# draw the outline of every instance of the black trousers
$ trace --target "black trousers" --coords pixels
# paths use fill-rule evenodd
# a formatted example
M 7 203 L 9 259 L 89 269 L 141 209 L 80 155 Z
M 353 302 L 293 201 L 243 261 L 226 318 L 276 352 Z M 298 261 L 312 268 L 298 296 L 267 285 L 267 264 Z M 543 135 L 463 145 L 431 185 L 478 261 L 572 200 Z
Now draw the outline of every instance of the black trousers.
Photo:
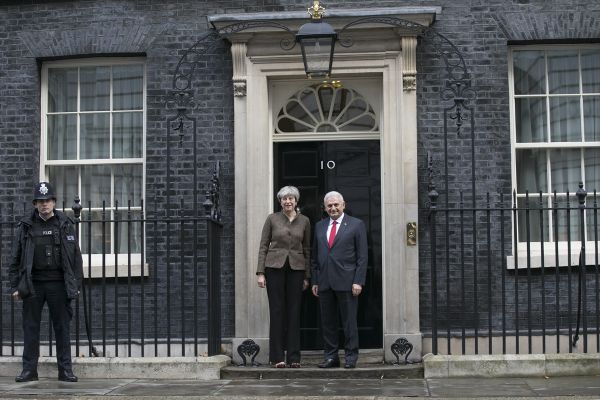
M 336 291 L 329 289 L 318 292 L 321 315 L 321 320 L 324 343 L 324 355 L 325 359 L 339 359 L 338 353 L 339 343 L 338 324 L 340 315 L 345 339 L 344 347 L 345 351 L 345 361 L 348 363 L 356 363 L 358 356 L 359 344 L 357 322 L 358 296 L 353 296 L 351 291 Z
M 24 335 L 23 370 L 36 371 L 39 357 L 40 326 L 43 306 L 47 302 L 55 336 L 56 344 L 57 362 L 59 370 L 71 370 L 70 323 L 72 316 L 71 302 L 67 297 L 64 281 L 33 281 L 35 294 L 23 300 L 22 320 Z
M 305 272 L 301 270 L 292 270 L 287 262 L 283 268 L 265 268 L 266 287 L 268 295 L 270 316 L 269 351 L 269 362 L 274 363 L 285 361 L 289 364 L 300 362 L 300 317 L 303 281 Z M 287 349 L 287 360 L 284 354 Z

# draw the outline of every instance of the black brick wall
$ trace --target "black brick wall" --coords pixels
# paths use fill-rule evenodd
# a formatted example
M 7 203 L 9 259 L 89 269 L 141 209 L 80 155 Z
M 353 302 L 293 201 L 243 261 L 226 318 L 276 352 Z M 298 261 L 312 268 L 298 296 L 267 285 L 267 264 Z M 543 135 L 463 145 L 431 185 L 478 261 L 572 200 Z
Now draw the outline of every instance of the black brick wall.
M 167 138 L 167 118 L 174 116 L 165 106 L 177 61 L 207 29 L 206 14 L 305 10 L 309 4 L 307 0 L 219 1 L 200 2 L 191 0 L 172 2 L 153 0 L 107 1 L 84 0 L 78 1 L 0 1 L 0 211 L 5 218 L 11 207 L 19 209 L 27 202 L 39 172 L 40 66 L 47 59 L 104 55 L 142 55 L 147 61 L 147 166 L 146 197 L 150 215 L 155 206 L 163 216 L 180 211 L 165 206 L 168 189 L 172 200 L 177 203 L 184 198 L 184 215 L 191 215 L 193 208 L 190 187 L 193 168 L 190 159 L 193 149 L 191 132 L 179 142 L 179 137 Z M 477 189 L 481 201 L 485 192 L 491 192 L 493 201 L 498 202 L 498 192 L 510 197 L 510 149 L 507 66 L 508 42 L 575 40 L 600 40 L 600 3 L 588 1 L 542 0 L 399 1 L 332 0 L 324 2 L 328 9 L 405 6 L 443 6 L 434 28 L 453 42 L 463 54 L 478 96 L 475 114 L 476 137 Z M 213 161 L 221 161 L 225 250 L 233 247 L 233 126 L 231 62 L 227 45 L 223 44 L 206 56 L 206 68 L 198 73 L 194 88 L 202 99 L 191 115 L 197 121 L 198 185 L 202 191 L 208 182 Z M 442 121 L 443 106 L 440 102 L 443 67 L 430 42 L 421 39 L 418 51 L 418 139 L 420 204 L 424 207 L 427 200 L 426 152 L 434 154 L 438 187 L 444 196 Z M 471 160 L 469 136 L 451 138 L 449 181 L 454 189 L 465 189 L 467 201 L 470 195 L 469 173 Z M 232 336 L 234 332 L 234 261 L 232 252 L 224 251 L 222 278 L 223 335 Z M 425 229 L 420 229 L 421 315 L 424 328 L 430 324 L 430 250 Z M 3 297 L 6 292 L 6 260 L 10 237 L 5 234 L 0 245 L 2 259 Z M 166 274 L 166 248 L 158 247 L 158 276 Z M 171 163 L 173 180 L 169 190 L 166 185 L 167 155 Z M 494 265 L 494 286 L 498 281 L 499 265 Z M 494 229 L 493 243 L 498 243 L 498 229 Z M 149 242 L 148 260 L 155 259 Z M 2 305 L 6 321 L 8 305 Z M 423 213 L 421 220 L 422 228 L 426 219 Z M 149 232 L 149 241 L 154 239 L 153 232 Z M 157 233 L 164 234 L 165 226 Z

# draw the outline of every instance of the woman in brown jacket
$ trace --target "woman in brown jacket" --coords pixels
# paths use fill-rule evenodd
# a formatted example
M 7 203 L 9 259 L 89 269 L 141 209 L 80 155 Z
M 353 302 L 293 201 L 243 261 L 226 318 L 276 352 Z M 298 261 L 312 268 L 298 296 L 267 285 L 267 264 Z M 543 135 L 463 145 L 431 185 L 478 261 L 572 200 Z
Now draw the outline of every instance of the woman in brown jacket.
M 270 319 L 269 362 L 277 368 L 283 368 L 287 366 L 294 368 L 300 368 L 300 317 L 302 293 L 309 285 L 310 271 L 310 237 L 311 231 L 309 219 L 298 211 L 296 207 L 300 196 L 298 189 L 293 186 L 285 186 L 278 191 L 277 196 L 283 210 L 269 215 L 263 227 L 259 250 L 257 273 L 258 287 L 267 288 L 269 304 Z M 287 348 L 287 359 L 284 353 Z

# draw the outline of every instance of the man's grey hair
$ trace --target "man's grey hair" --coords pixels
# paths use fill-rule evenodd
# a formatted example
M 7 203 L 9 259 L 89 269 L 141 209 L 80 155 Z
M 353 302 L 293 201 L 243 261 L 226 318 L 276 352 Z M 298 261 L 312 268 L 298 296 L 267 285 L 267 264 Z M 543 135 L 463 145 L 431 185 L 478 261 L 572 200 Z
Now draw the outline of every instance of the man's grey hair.
M 344 202 L 344 198 L 343 198 L 342 194 L 336 191 L 331 191 L 324 195 L 324 204 L 327 203 L 328 199 L 333 198 L 337 198 L 342 202 Z
M 285 197 L 289 196 L 293 196 L 296 200 L 296 202 L 298 202 L 300 197 L 300 194 L 298 189 L 294 186 L 284 186 L 278 191 L 277 196 L 278 200 L 280 200 L 280 201 Z

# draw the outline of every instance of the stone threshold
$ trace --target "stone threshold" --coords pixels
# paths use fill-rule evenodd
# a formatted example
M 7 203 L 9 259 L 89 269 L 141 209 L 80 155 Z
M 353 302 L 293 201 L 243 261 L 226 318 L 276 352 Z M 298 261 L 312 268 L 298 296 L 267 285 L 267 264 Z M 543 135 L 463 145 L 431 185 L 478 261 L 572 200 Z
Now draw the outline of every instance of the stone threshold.
M 423 379 L 423 366 L 421 363 L 404 365 L 395 365 L 379 363 L 375 364 L 361 363 L 360 361 L 355 369 L 344 369 L 343 365 L 339 368 L 329 368 L 325 369 L 319 368 L 314 364 L 303 365 L 302 368 L 296 369 L 289 368 L 279 369 L 267 365 L 263 366 L 227 366 L 221 370 L 221 375 L 222 379 L 240 380 L 249 379 L 364 379 Z

